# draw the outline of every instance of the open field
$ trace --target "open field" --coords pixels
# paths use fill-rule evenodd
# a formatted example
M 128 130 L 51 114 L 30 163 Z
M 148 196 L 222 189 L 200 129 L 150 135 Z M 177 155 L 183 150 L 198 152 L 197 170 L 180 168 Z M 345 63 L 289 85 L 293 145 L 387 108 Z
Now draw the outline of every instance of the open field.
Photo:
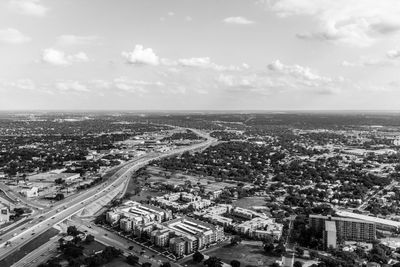
M 160 196 L 166 193 L 164 192 L 158 191 L 154 191 L 145 189 L 143 190 L 141 190 L 139 194 L 132 196 L 128 199 L 135 201 L 147 200 L 147 196 L 154 197 Z M 129 182 L 126 193 L 127 192 L 131 193 L 135 192 L 136 188 L 139 187 L 143 187 L 143 185 L 141 181 L 142 180 L 139 176 L 138 178 L 132 179 L 129 180 Z
M 132 265 L 130 265 L 123 260 L 122 258 L 117 258 L 119 259 L 116 259 L 112 261 L 111 262 L 104 265 L 102 266 L 105 267 L 132 267 Z
M 152 183 L 164 183 L 174 185 L 184 185 L 186 181 L 190 181 L 192 185 L 197 185 L 198 183 L 205 186 L 205 192 L 211 192 L 226 188 L 236 187 L 236 183 L 231 183 L 218 181 L 212 177 L 204 177 L 186 174 L 180 172 L 176 172 L 172 173 L 168 171 L 165 171 L 159 168 L 151 166 L 146 169 L 150 177 L 148 178 L 147 182 Z
M 211 256 L 215 256 L 219 258 L 224 262 L 229 264 L 233 260 L 237 260 L 241 262 L 241 266 L 268 266 L 277 260 L 280 260 L 280 258 L 266 256 L 262 248 L 262 242 L 244 242 L 236 246 L 228 245 L 207 251 L 202 253 Z M 203 263 L 197 263 L 193 262 L 191 256 L 187 260 L 181 263 L 184 267 L 186 265 L 189 267 L 199 267 L 204 266 Z
M 83 253 L 86 255 L 91 255 L 98 251 L 102 251 L 105 247 L 106 246 L 96 241 L 94 241 L 89 244 L 85 244 Z
M 246 208 L 248 209 L 253 207 L 254 206 L 265 206 L 266 201 L 265 203 L 264 197 L 244 197 L 246 198 L 239 199 L 232 202 L 232 205 L 237 206 L 242 208 Z

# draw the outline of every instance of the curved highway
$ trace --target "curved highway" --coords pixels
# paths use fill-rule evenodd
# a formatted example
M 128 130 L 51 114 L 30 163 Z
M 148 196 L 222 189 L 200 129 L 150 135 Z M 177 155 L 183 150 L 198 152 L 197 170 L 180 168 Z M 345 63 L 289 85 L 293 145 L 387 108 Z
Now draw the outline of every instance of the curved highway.
M 216 142 L 216 139 L 212 138 L 207 134 L 195 129 L 189 129 L 207 139 L 203 142 L 162 153 L 152 153 L 133 160 L 127 163 L 115 174 L 102 184 L 92 188 L 61 204 L 56 206 L 51 210 L 45 213 L 36 215 L 32 221 L 2 236 L 0 242 L 0 260 L 11 254 L 33 239 L 38 235 L 44 232 L 55 225 L 77 213 L 90 204 L 97 201 L 130 179 L 131 173 L 146 165 L 152 161 L 182 153 L 187 151 L 191 151 L 205 148 Z

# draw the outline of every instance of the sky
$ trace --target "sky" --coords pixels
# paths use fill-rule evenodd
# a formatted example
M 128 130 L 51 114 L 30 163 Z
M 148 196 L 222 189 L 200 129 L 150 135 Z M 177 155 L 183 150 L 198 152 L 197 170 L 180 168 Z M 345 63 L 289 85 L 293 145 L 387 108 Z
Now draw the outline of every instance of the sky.
M 7 110 L 251 110 L 400 110 L 400 0 L 171 0 L 0 0 L 0 110 Z

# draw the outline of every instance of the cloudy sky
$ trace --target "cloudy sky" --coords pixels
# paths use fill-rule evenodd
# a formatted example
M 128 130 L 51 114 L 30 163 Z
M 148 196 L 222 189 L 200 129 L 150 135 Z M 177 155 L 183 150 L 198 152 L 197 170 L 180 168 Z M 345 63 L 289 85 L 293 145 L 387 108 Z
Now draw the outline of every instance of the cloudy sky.
M 141 110 L 145 109 L 194 110 L 202 109 L 269 110 L 400 109 L 400 1 L 394 0 L 147 0 L 0 0 L 0 109 L 118 109 Z

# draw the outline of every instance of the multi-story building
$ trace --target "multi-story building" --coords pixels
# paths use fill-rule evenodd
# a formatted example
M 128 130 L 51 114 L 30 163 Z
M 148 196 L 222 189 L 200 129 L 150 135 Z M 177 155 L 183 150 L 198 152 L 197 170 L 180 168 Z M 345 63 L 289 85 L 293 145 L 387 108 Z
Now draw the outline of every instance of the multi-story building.
M 169 246 L 170 251 L 176 255 L 176 256 L 180 257 L 186 254 L 186 240 L 182 237 L 175 237 L 170 239 Z
M 376 223 L 368 221 L 350 218 L 315 215 L 310 215 L 309 219 L 309 223 L 310 227 L 317 231 L 323 233 L 324 241 L 326 247 L 331 247 L 335 248 L 338 243 L 342 243 L 345 241 L 370 242 L 374 241 L 376 238 Z
M 132 231 L 133 230 L 135 225 L 134 220 L 133 220 L 129 218 L 122 218 L 121 220 L 120 218 L 119 224 L 120 222 L 120 227 L 123 231 L 128 232 Z
M 120 221 L 121 216 L 120 214 L 114 211 L 108 211 L 106 214 L 106 221 L 112 225 L 118 223 L 119 219 Z
M 221 225 L 221 226 L 225 227 L 233 225 L 233 220 L 232 218 L 228 218 L 220 215 L 212 214 L 207 214 L 203 215 L 203 218 L 206 219 L 215 224 Z
M 283 225 L 275 222 L 273 219 L 268 219 L 257 217 L 250 220 L 242 223 L 235 226 L 235 230 L 239 233 L 254 238 L 260 239 L 264 239 L 268 236 L 270 236 L 277 240 L 279 240 L 281 236 L 283 228 Z
M 169 229 L 174 235 L 178 237 L 182 237 L 182 239 L 174 239 L 175 240 L 180 240 L 179 243 L 183 240 L 185 244 L 184 253 L 189 254 L 195 251 L 213 243 L 221 241 L 224 237 L 224 233 L 222 228 L 208 223 L 190 218 L 183 217 L 164 223 L 163 226 Z M 175 254 L 179 256 L 180 246 L 178 249 L 174 247 Z M 171 238 L 170 242 L 173 240 Z
M 196 196 L 190 193 L 183 192 L 179 193 L 168 194 L 158 197 L 157 197 L 152 200 L 162 207 L 173 209 L 179 211 L 184 210 L 190 207 L 190 205 L 193 209 L 198 210 L 204 209 L 212 204 L 210 200 L 208 199 L 203 199 L 199 196 Z
M 170 230 L 166 228 L 158 230 L 151 232 L 151 240 L 153 244 L 160 247 L 164 247 L 168 246 L 170 238 Z
M 136 236 L 143 236 L 144 233 L 148 234 L 149 237 L 151 233 L 154 230 L 155 226 L 155 225 L 154 221 L 150 222 L 137 225 L 134 228 L 134 232 Z
M 235 207 L 232 212 L 232 214 L 238 217 L 240 217 L 246 219 L 252 219 L 253 217 L 254 212 L 250 210 L 238 207 Z

